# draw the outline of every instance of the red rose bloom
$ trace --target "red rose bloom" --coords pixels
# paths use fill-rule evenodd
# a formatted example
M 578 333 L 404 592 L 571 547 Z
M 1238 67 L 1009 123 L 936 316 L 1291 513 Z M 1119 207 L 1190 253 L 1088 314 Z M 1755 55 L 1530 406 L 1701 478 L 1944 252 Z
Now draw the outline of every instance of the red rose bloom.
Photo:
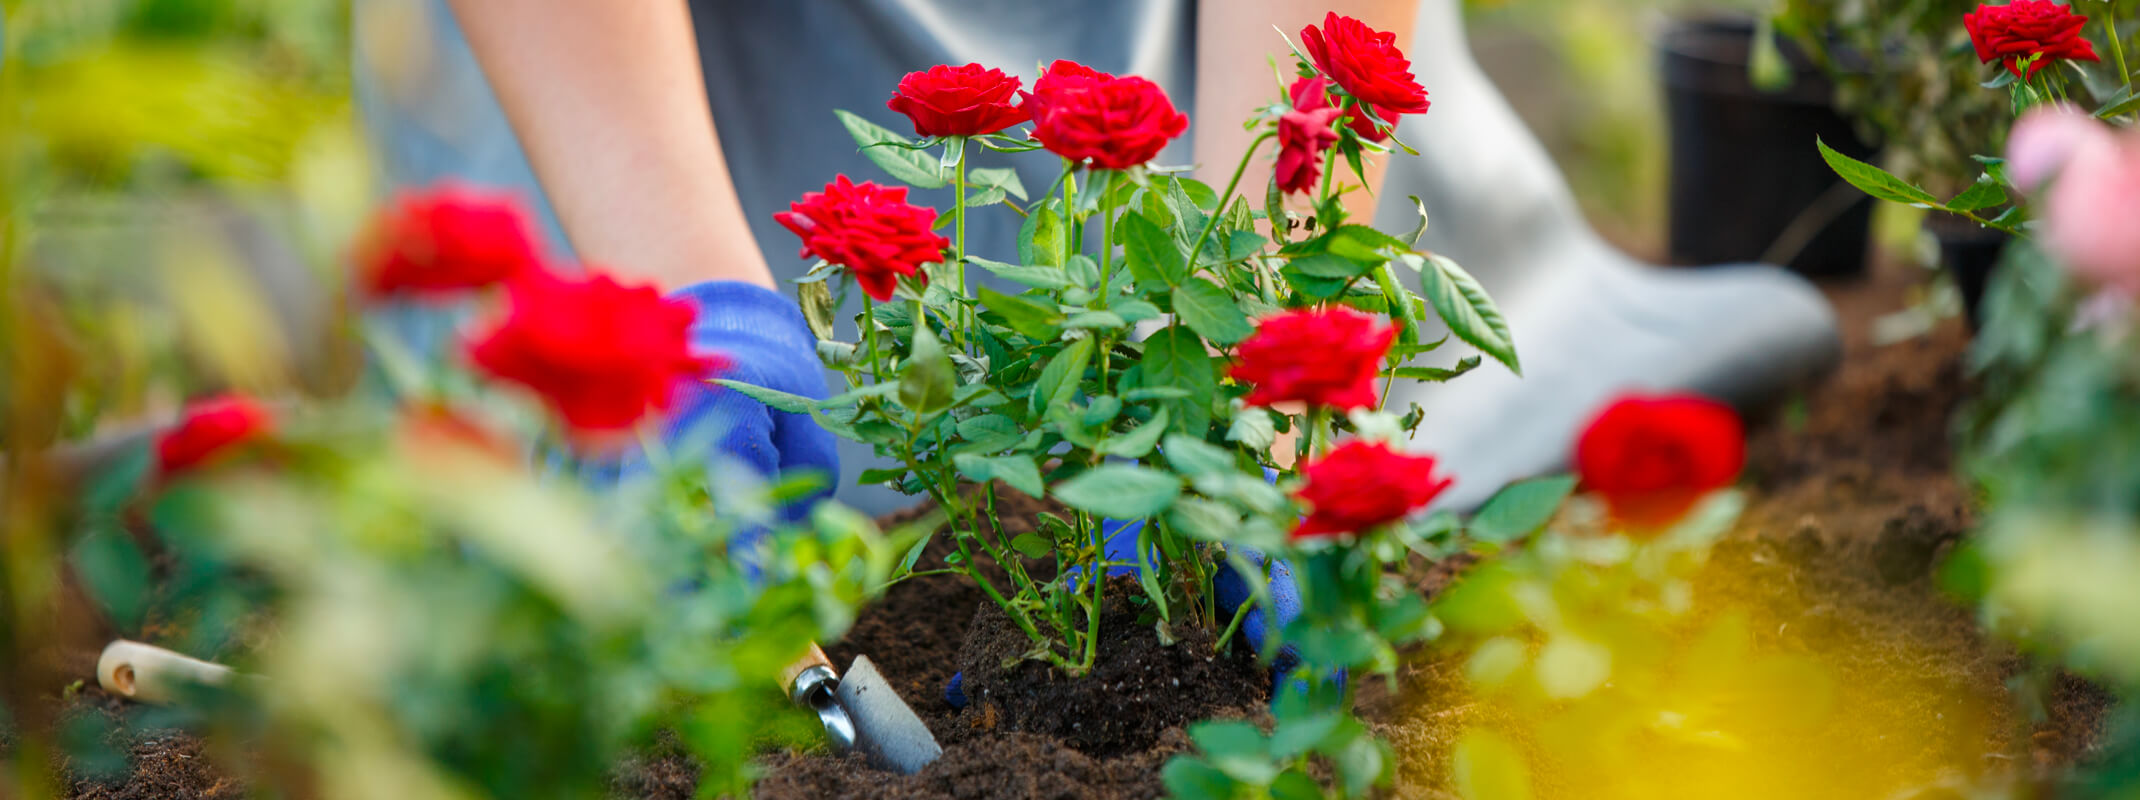
M 1326 309 L 1291 311 L 1259 319 L 1254 333 L 1239 344 L 1237 360 L 1229 369 L 1229 377 L 1253 386 L 1244 402 L 1253 407 L 1293 401 L 1345 410 L 1369 406 L 1376 402 L 1375 379 L 1395 336 L 1395 330 L 1376 318 L 1341 306 Z
M 1073 61 L 1057 60 L 1046 67 L 1041 76 L 1036 80 L 1032 92 L 1019 92 L 1023 102 L 1023 107 L 1035 121 L 1042 115 L 1052 102 L 1068 93 L 1087 89 L 1103 81 L 1113 80 L 1117 77 Z
M 1311 509 L 1290 535 L 1295 539 L 1321 537 L 1363 532 L 1398 520 L 1423 507 L 1451 485 L 1454 480 L 1435 476 L 1436 460 L 1430 456 L 1413 456 L 1394 451 L 1384 444 L 1350 439 L 1301 470 L 1307 482 L 1295 495 Z
M 1036 83 L 1035 92 L 1027 98 L 1027 109 L 1034 114 L 1034 136 L 1047 150 L 1074 161 L 1090 160 L 1096 169 L 1126 169 L 1149 161 L 1188 127 L 1188 117 L 1176 109 L 1160 87 L 1144 78 L 1110 76 L 1073 63 L 1059 62 Z
M 1315 66 L 1346 92 L 1362 102 L 1373 104 L 1384 121 L 1394 121 L 1394 114 L 1424 114 L 1428 108 L 1427 93 L 1410 72 L 1410 63 L 1394 44 L 1394 33 L 1374 31 L 1356 19 L 1331 12 L 1327 14 L 1322 30 L 1311 24 L 1301 31 L 1303 43 Z
M 905 115 L 913 122 L 917 134 L 923 136 L 969 136 L 994 133 L 1029 119 L 1027 112 L 1013 103 L 1022 83 L 1019 79 L 976 63 L 957 67 L 942 65 L 906 74 L 887 105 L 890 109 Z
M 884 187 L 868 181 L 857 185 L 841 174 L 821 192 L 807 193 L 786 212 L 775 214 L 777 220 L 803 240 L 802 256 L 814 256 L 849 269 L 867 294 L 878 302 L 889 301 L 901 275 L 926 280 L 920 269 L 922 264 L 939 261 L 951 241 L 933 231 L 937 211 L 906 203 L 906 187 Z
M 527 387 L 541 397 L 574 434 L 588 440 L 629 430 L 650 413 L 665 411 L 679 382 L 727 368 L 726 360 L 717 356 L 702 356 L 691 353 L 690 330 L 698 311 L 688 302 L 665 299 L 651 286 L 623 286 L 604 274 L 581 278 L 547 277 L 519 282 L 510 287 L 510 310 L 493 328 L 470 344 L 469 355 L 476 366 L 494 377 Z
M 2057 59 L 2099 61 L 2091 42 L 2080 36 L 2088 18 L 2071 12 L 2070 6 L 2043 0 L 2014 0 L 2005 6 L 1983 5 L 1964 15 L 1963 21 L 1980 61 L 1986 64 L 2002 59 L 2007 69 L 2018 77 L 2027 79 L 2048 63 Z M 2019 63 L 2032 54 L 2042 54 L 2023 75 Z
M 269 431 L 273 422 L 271 413 L 254 399 L 240 395 L 222 395 L 198 401 L 188 406 L 178 423 L 161 434 L 155 441 L 156 461 L 159 474 L 169 477 L 208 463 Z
M 1290 92 L 1293 108 L 1279 118 L 1277 129 L 1280 148 L 1275 170 L 1276 180 L 1281 190 L 1290 193 L 1304 193 L 1312 190 L 1321 172 L 1321 163 L 1324 151 L 1338 140 L 1338 134 L 1331 126 L 1332 119 L 1341 112 L 1329 104 L 1326 91 L 1328 80 L 1319 76 L 1303 76 L 1294 83 Z
M 375 296 L 399 294 L 437 295 L 486 287 L 541 269 L 541 255 L 528 218 L 517 199 L 508 194 L 489 194 L 448 182 L 421 193 L 401 196 L 375 220 L 359 247 L 356 257 L 360 287 Z
M 1656 530 L 1677 521 L 1704 495 L 1733 483 L 1745 461 L 1744 431 L 1736 413 L 1726 405 L 1695 395 L 1628 395 L 1613 402 L 1588 424 L 1577 444 L 1575 460 L 1580 480 L 1588 489 L 1601 495 L 1617 521 L 1641 530 Z

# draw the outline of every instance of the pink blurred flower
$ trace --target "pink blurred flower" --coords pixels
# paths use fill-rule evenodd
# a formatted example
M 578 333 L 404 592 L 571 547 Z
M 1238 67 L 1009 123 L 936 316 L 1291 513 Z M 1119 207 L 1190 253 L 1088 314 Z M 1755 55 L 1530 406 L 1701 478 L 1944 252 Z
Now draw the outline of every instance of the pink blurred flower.
M 2006 162 L 2006 174 L 2011 183 L 2024 192 L 2035 192 L 2054 177 L 2078 148 L 2086 142 L 2109 139 L 2109 131 L 2089 115 L 2071 106 L 2061 104 L 2036 108 L 2016 122 L 2010 132 Z

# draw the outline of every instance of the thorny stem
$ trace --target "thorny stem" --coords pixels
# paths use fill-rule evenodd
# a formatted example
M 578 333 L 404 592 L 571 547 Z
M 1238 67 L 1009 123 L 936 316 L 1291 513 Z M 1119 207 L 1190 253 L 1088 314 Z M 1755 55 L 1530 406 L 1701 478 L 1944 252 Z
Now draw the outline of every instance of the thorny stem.
M 1228 202 L 1232 197 L 1245 170 L 1262 144 L 1276 134 L 1266 130 L 1252 141 L 1243 157 L 1232 174 L 1224 190 L 1219 196 L 1212 214 L 1206 221 L 1190 250 L 1188 272 L 1193 275 L 1198 267 L 1197 262 L 1203 246 L 1213 232 L 1228 206 Z M 1271 221 L 1271 225 L 1277 225 L 1279 221 Z

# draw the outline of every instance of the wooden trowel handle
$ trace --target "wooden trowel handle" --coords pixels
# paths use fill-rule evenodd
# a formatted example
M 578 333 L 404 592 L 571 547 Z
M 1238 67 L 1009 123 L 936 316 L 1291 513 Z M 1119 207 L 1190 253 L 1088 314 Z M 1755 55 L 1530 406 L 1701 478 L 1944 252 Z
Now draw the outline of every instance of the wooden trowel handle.
M 813 667 L 822 666 L 837 673 L 832 663 L 818 644 L 813 642 L 805 655 L 782 671 L 780 687 L 783 691 L 792 691 L 796 680 L 805 671 Z

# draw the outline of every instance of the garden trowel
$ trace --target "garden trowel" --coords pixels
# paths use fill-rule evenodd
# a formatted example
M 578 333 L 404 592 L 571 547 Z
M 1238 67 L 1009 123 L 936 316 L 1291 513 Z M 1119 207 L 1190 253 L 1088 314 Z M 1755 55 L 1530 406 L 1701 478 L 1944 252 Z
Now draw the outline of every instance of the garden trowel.
M 940 757 L 942 749 L 928 728 L 885 680 L 866 656 L 857 656 L 844 675 L 837 673 L 822 649 L 813 643 L 805 657 L 784 671 L 782 683 L 796 703 L 817 713 L 836 752 L 857 751 L 873 767 L 911 775 Z

